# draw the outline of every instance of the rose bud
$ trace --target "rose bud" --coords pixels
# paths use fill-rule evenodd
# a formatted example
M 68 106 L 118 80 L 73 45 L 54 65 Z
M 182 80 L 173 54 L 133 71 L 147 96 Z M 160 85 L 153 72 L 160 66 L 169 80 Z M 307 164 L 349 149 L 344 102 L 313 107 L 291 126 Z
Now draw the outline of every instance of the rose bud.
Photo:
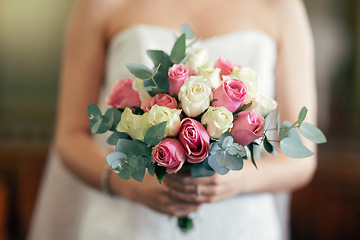
M 170 174 L 175 173 L 180 170 L 184 163 L 186 159 L 186 157 L 185 150 L 183 146 L 177 139 L 171 138 L 164 138 L 160 143 L 153 148 L 152 153 L 153 161 L 155 161 L 156 162 L 158 166 L 166 167 L 166 172 Z
M 131 107 L 135 106 L 139 107 L 141 104 L 140 97 L 138 92 L 132 88 L 132 85 L 134 80 L 129 78 L 124 78 L 115 82 L 112 89 L 111 93 L 107 96 L 106 100 L 106 104 L 115 108 L 121 108 L 123 109 L 127 107 Z
M 234 112 L 239 109 L 239 108 L 243 103 L 246 98 L 247 92 L 247 88 L 243 82 L 237 79 L 234 79 L 230 77 L 225 77 L 223 82 L 221 86 L 214 90 L 213 95 L 213 99 L 217 99 L 211 103 L 211 106 L 218 107 L 222 106 L 226 107 L 229 111 Z
M 249 144 L 254 141 L 254 140 L 263 136 L 264 128 L 265 121 L 263 117 L 255 111 L 246 111 L 238 113 L 237 118 L 238 119 L 233 122 L 233 127 L 231 131 L 234 137 L 235 141 L 239 144 L 243 146 L 245 146 Z

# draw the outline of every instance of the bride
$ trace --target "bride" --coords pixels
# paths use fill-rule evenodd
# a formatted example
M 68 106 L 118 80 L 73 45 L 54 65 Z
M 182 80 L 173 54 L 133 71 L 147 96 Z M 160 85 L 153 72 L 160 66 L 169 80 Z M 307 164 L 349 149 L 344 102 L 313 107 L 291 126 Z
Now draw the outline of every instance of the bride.
M 294 122 L 300 109 L 305 105 L 309 110 L 307 121 L 316 122 L 316 95 L 314 75 L 312 38 L 307 17 L 302 1 L 298 0 L 105 0 L 77 0 L 71 17 L 67 34 L 62 69 L 55 142 L 48 161 L 29 235 L 29 239 L 185 239 L 288 239 L 288 212 L 289 192 L 305 185 L 310 181 L 316 168 L 316 156 L 305 159 L 290 159 L 283 154 L 263 156 L 256 169 L 250 162 L 246 162 L 243 170 L 222 176 L 216 174 L 212 177 L 194 178 L 179 176 L 168 176 L 163 184 L 159 184 L 155 177 L 146 175 L 142 183 L 119 178 L 115 173 L 105 174 L 106 156 L 109 150 L 102 136 L 93 137 L 89 131 L 89 121 L 86 110 L 89 104 L 97 104 L 105 108 L 104 100 L 113 82 L 129 75 L 124 63 L 141 63 L 151 66 L 145 54 L 145 49 L 161 49 L 169 53 L 174 42 L 174 36 L 182 23 L 187 23 L 192 27 L 197 37 L 203 37 L 202 45 L 208 49 L 211 57 L 216 60 L 220 54 L 234 63 L 253 68 L 259 75 L 262 82 L 260 88 L 267 96 L 276 98 L 282 118 Z M 184 216 L 194 213 L 195 229 L 184 236 L 177 227 L 176 216 Z M 100 190 L 104 187 L 112 192 L 111 196 Z M 315 151 L 314 145 L 307 145 Z

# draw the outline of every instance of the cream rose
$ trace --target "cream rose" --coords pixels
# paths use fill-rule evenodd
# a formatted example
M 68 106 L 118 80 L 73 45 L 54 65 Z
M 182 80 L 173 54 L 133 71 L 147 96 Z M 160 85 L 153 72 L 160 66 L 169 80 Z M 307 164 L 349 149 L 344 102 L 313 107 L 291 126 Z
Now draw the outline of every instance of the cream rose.
M 199 68 L 206 68 L 214 65 L 212 59 L 209 58 L 207 50 L 203 48 L 194 47 L 189 49 L 188 49 L 186 54 L 187 56 L 187 58 L 184 64 L 190 67 L 196 71 L 198 71 Z
M 145 113 L 147 121 L 152 125 L 155 125 L 160 123 L 166 121 L 167 123 L 165 131 L 165 136 L 175 136 L 178 134 L 180 127 L 181 124 L 180 117 L 181 110 L 175 109 L 171 109 L 167 107 L 157 106 L 159 105 L 154 105 L 150 110 L 149 112 Z
M 124 132 L 128 134 L 132 139 L 136 139 L 143 140 L 145 135 L 145 134 L 151 125 L 147 122 L 144 115 L 137 115 L 133 114 L 130 108 L 125 108 L 121 116 L 121 119 L 116 128 L 117 132 Z
M 135 78 L 135 79 L 132 85 L 132 88 L 138 92 L 140 97 L 141 102 L 142 101 L 150 97 L 151 97 L 147 91 L 143 90 L 144 86 L 144 84 L 143 80 L 139 79 L 140 78 Z
M 212 89 L 214 89 L 218 88 L 221 84 L 221 78 L 220 74 L 221 70 L 217 68 L 210 67 L 206 68 L 201 67 L 200 69 L 199 67 L 199 75 L 202 76 L 210 81 L 210 82 Z
M 262 116 L 264 117 L 272 111 L 276 109 L 278 104 L 277 103 L 274 99 L 269 98 L 263 94 L 262 93 L 258 93 L 255 97 L 252 98 L 252 104 L 249 110 L 254 110 Z
M 186 81 L 180 89 L 178 96 L 181 103 L 181 106 L 185 114 L 190 117 L 195 117 L 199 115 L 208 108 L 212 99 L 212 93 L 210 81 L 200 76 L 192 76 Z
M 233 71 L 232 72 L 231 77 L 234 77 L 242 81 L 246 86 L 248 90 L 247 94 L 251 97 L 253 97 L 257 95 L 258 91 L 258 77 L 257 75 L 252 69 L 248 68 L 244 68 L 234 67 Z
M 220 107 L 212 107 L 210 106 L 201 119 L 201 123 L 205 126 L 208 133 L 211 138 L 218 139 L 225 132 L 230 131 L 233 126 L 233 114 L 226 108 L 222 106 Z

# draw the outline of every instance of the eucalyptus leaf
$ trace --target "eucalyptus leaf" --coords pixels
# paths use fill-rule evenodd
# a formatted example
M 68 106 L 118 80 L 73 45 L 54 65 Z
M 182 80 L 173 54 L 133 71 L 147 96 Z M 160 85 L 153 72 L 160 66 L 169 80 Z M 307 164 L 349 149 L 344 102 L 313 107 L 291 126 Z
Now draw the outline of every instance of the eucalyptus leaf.
M 214 142 L 210 144 L 209 153 L 209 154 L 214 155 L 215 155 L 218 150 L 221 149 L 218 143 L 219 142 Z
M 230 132 L 226 132 L 224 133 L 220 136 L 220 137 L 218 141 L 218 145 L 222 148 L 225 148 L 223 147 L 223 143 L 225 139 L 225 138 L 230 137 L 234 138 L 232 134 Z
M 142 156 L 150 156 L 152 152 L 152 148 L 147 146 L 147 144 L 139 140 L 134 140 L 133 142 L 138 146 L 139 150 L 139 155 Z
M 150 164 L 147 168 L 149 174 L 153 176 L 155 173 L 156 167 L 156 163 L 152 163 L 154 164 Z
M 126 66 L 131 73 L 136 77 L 143 80 L 152 78 L 154 75 L 154 71 L 147 67 L 147 66 L 140 64 L 126 64 Z
M 222 148 L 225 149 L 231 146 L 232 143 L 233 145 L 234 141 L 234 137 L 232 136 L 228 136 L 226 137 L 225 137 L 222 144 Z
M 118 109 L 114 108 L 109 108 L 106 112 L 104 116 L 108 118 L 109 122 L 107 123 L 111 125 L 110 131 L 111 130 L 113 130 L 113 132 L 120 121 L 121 119 L 121 113 Z
M 180 28 L 180 32 L 183 34 L 184 33 L 187 39 L 193 39 L 194 37 L 194 33 L 192 29 L 189 25 L 184 23 L 185 24 L 182 24 Z
M 172 63 L 177 64 L 181 62 L 184 58 L 185 57 L 186 45 L 186 41 L 185 34 L 182 34 L 176 41 L 174 45 L 170 55 L 170 61 L 171 59 Z
M 303 107 L 300 112 L 298 118 L 298 119 L 297 121 L 299 128 L 306 117 L 308 110 L 306 107 Z
M 202 161 L 203 162 L 192 164 L 190 165 L 190 169 L 192 177 L 196 178 L 199 177 L 211 176 L 216 172 L 209 166 L 208 162 L 208 158 L 207 158 Z
M 137 172 L 133 174 L 132 172 L 131 177 L 137 181 L 142 182 L 143 179 L 145 174 L 146 168 L 146 164 L 144 159 L 142 156 L 138 156 L 136 157 L 138 168 Z
M 290 157 L 297 158 L 305 158 L 313 155 L 313 153 L 309 149 L 304 146 L 298 133 L 295 129 L 291 129 L 288 134 L 287 137 L 283 138 L 280 142 L 280 147 L 283 153 Z
M 169 55 L 164 52 L 160 50 L 147 50 L 146 52 L 147 54 L 152 60 L 154 64 L 154 66 L 160 66 L 158 71 L 161 72 L 168 74 L 167 73 L 169 68 L 173 65 L 170 59 Z
M 277 135 L 279 135 L 281 126 L 280 111 L 278 114 L 276 123 Z
M 299 132 L 300 131 L 302 135 L 311 141 L 317 143 L 317 144 L 324 143 L 328 140 L 326 138 L 325 136 L 320 129 L 310 123 L 304 122 L 303 123 L 299 128 Z
M 126 161 L 127 159 L 127 155 L 123 153 L 119 152 L 113 152 L 109 154 L 108 154 L 106 158 L 108 165 L 113 169 L 118 169 L 118 170 L 122 169 L 123 161 Z
M 232 156 L 230 154 L 223 150 L 218 150 L 215 155 L 215 159 L 217 163 L 221 168 L 225 167 L 230 164 L 232 160 Z
M 231 170 L 241 170 L 243 167 L 243 161 L 242 157 L 232 156 L 232 161 L 229 165 L 225 166 Z
M 111 145 L 116 145 L 118 140 L 121 138 L 124 139 L 128 139 L 129 137 L 129 135 L 123 132 L 119 132 L 115 131 L 116 132 L 113 132 L 111 136 L 107 139 L 107 143 Z
M 150 147 L 152 147 L 160 143 L 163 138 L 165 134 L 165 131 L 167 123 L 166 121 L 159 124 L 153 126 L 149 128 L 144 137 L 144 142 Z
M 116 172 L 119 177 L 123 179 L 130 179 L 130 174 L 129 165 L 127 164 L 123 164 L 122 167 L 123 167 L 120 171 Z
M 99 119 L 95 119 L 95 118 L 91 120 L 89 125 L 91 128 L 91 132 L 94 133 L 100 134 L 104 133 L 110 129 L 111 127 L 111 125 L 107 123 L 107 118 L 104 116 L 103 116 Z
M 93 104 L 89 104 L 87 109 L 88 115 L 90 119 L 100 119 L 102 116 L 101 110 L 99 109 L 97 105 Z
M 140 150 L 138 146 L 132 142 L 135 140 L 125 139 L 119 139 L 116 145 L 116 151 L 118 152 L 122 152 L 129 156 L 135 155 L 136 156 L 139 154 Z
M 215 156 L 214 155 L 210 155 L 208 158 L 208 163 L 211 168 L 219 174 L 222 175 L 224 175 L 230 171 L 230 169 L 226 168 L 221 168 L 218 164 L 215 159 Z
M 127 159 L 128 162 L 131 175 L 133 175 L 137 173 L 138 169 L 139 169 L 137 160 L 136 155 L 132 155 L 131 157 Z

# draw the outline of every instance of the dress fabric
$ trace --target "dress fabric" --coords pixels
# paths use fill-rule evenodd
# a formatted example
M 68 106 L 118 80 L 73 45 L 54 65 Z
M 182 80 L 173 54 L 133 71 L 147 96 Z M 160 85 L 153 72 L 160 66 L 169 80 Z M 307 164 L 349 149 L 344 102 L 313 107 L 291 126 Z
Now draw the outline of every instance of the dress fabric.
M 257 240 L 261 239 L 274 240 L 288 239 L 287 225 L 289 196 L 287 192 L 274 194 L 268 193 L 239 195 L 220 202 L 203 205 L 194 216 L 194 228 L 190 233 L 184 234 L 177 228 L 177 219 L 153 211 L 145 206 L 131 202 L 121 197 L 110 197 L 101 192 L 86 185 L 70 173 L 62 164 L 56 152 L 51 150 L 41 186 L 28 238 L 30 240 L 64 240 L 120 239 L 129 240 L 174 240 L 178 239 L 199 240 Z M 269 97 L 274 97 L 275 91 L 274 85 L 275 81 L 274 72 L 277 56 L 277 48 L 275 40 L 265 32 L 256 30 L 250 30 L 227 33 L 202 40 L 201 45 L 207 49 L 211 58 L 215 61 L 221 55 L 228 59 L 232 62 L 255 70 L 259 76 L 261 91 Z M 130 27 L 114 36 L 109 45 L 107 54 L 104 83 L 100 94 L 98 106 L 105 110 L 105 96 L 110 92 L 113 82 L 121 78 L 131 76 L 125 65 L 127 63 L 141 63 L 151 67 L 152 63 L 146 53 L 147 49 L 163 50 L 169 54 L 176 36 L 173 30 L 157 26 L 139 24 Z M 95 139 L 103 148 L 109 148 L 106 144 L 106 135 L 95 135 Z

